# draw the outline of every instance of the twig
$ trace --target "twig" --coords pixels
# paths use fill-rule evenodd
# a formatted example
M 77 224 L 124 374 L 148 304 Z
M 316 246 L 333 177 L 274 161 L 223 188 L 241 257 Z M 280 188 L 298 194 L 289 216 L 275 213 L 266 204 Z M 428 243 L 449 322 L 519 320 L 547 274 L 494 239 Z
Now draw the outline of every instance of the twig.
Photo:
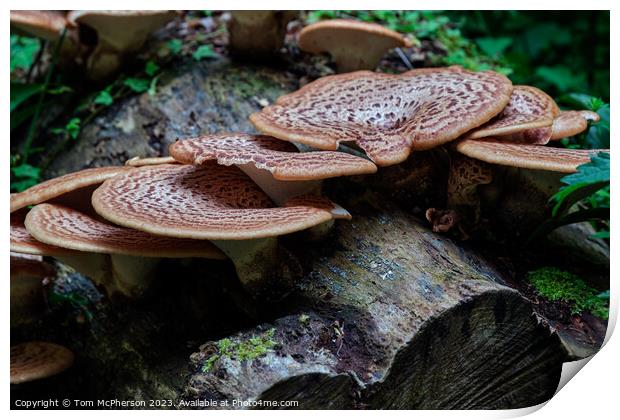
M 401 48 L 396 48 L 396 52 L 407 67 L 409 70 L 413 69 L 413 66 L 407 57 L 404 53 Z

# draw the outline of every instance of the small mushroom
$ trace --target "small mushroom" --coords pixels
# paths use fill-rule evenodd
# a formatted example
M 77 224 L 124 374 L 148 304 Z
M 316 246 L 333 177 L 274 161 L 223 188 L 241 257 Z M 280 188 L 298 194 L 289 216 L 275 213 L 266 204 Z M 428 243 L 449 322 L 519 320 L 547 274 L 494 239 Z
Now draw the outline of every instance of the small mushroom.
M 467 134 L 467 139 L 477 139 L 487 137 L 495 137 L 499 140 L 531 144 L 546 144 L 552 136 L 552 124 L 560 112 L 556 103 L 549 95 L 537 88 L 529 86 L 514 86 L 510 101 L 500 114 L 487 123 Z
M 574 136 L 586 130 L 588 126 L 588 122 L 597 122 L 600 120 L 600 116 L 596 112 L 584 110 L 582 111 L 562 111 L 553 122 L 551 140 L 558 140 L 567 137 Z
M 40 316 L 44 308 L 43 283 L 55 275 L 55 269 L 51 264 L 44 262 L 41 256 L 16 253 L 11 251 L 10 260 L 10 320 L 11 326 L 15 326 L 31 322 Z
M 383 74 L 363 71 L 323 77 L 290 94 L 280 97 L 274 105 L 268 106 L 250 116 L 251 121 L 257 129 L 263 133 L 280 139 L 304 144 L 324 150 L 336 150 L 340 142 L 355 142 L 379 166 L 389 166 L 405 161 L 412 150 L 426 150 L 454 140 L 488 121 L 501 112 L 511 99 L 512 83 L 504 76 L 494 72 L 471 72 L 455 66 L 446 68 L 415 69 L 399 75 Z
M 236 165 L 266 192 L 269 197 L 278 205 L 284 205 L 289 199 L 299 195 L 320 193 L 320 180 L 334 177 L 375 173 L 378 168 L 369 160 L 342 152 L 322 151 L 300 152 L 294 144 L 266 136 L 237 133 L 228 133 L 202 136 L 198 138 L 180 140 L 171 145 L 169 149 L 170 155 L 180 162 L 200 166 L 216 160 L 219 165 Z
M 37 380 L 48 378 L 63 372 L 72 366 L 74 361 L 74 354 L 70 350 L 63 346 L 57 344 L 45 342 L 28 342 L 10 346 L 10 384 L 20 384 Z
M 124 57 L 133 53 L 141 48 L 150 34 L 161 27 L 176 16 L 176 12 L 165 10 L 76 10 L 70 12 L 67 17 L 68 21 L 79 28 L 81 43 L 88 45 L 95 45 L 87 60 L 87 70 L 91 78 L 98 80 L 107 78 L 119 68 Z
M 231 12 L 231 18 L 228 24 L 229 40 L 229 48 L 232 54 L 243 57 L 258 58 L 273 56 L 283 47 L 288 22 L 297 16 L 295 11 L 273 11 L 261 10 L 243 11 L 239 10 Z
M 25 227 L 32 236 L 41 243 L 76 251 L 72 255 L 56 256 L 59 260 L 88 276 L 97 284 L 104 285 L 109 296 L 117 292 L 130 297 L 140 296 L 147 288 L 157 266 L 161 258 L 187 258 L 194 257 L 212 259 L 225 259 L 224 254 L 207 241 L 154 236 L 141 231 L 117 226 L 68 207 L 51 204 L 40 204 L 31 209 L 25 220 Z
M 338 72 L 343 73 L 361 70 L 375 70 L 383 56 L 391 49 L 401 47 L 410 47 L 411 43 L 403 35 L 377 24 L 344 19 L 332 19 L 319 22 L 306 26 L 299 34 L 298 43 L 300 50 L 316 54 L 326 52 L 330 54 L 336 64 Z
M 246 286 L 263 281 L 277 266 L 277 236 L 299 231 L 339 218 L 351 218 L 345 210 L 322 197 L 298 197 L 289 201 L 285 207 L 275 207 L 267 195 L 238 168 L 210 162 L 200 167 L 189 165 L 171 165 L 145 166 L 105 182 L 93 194 L 92 203 L 97 213 L 113 223 L 157 235 L 179 238 L 210 240 L 232 259 L 240 279 Z

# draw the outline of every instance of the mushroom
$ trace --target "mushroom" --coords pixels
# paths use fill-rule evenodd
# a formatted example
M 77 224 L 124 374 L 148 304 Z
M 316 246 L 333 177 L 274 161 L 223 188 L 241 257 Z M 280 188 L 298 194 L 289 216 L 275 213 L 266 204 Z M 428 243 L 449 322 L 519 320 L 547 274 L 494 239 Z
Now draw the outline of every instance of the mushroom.
M 267 136 L 238 133 L 228 133 L 210 135 L 177 141 L 169 147 L 169 153 L 179 162 L 200 166 L 215 160 L 221 165 L 236 165 L 254 181 L 278 205 L 284 205 L 290 198 L 305 194 L 320 193 L 320 183 L 323 179 L 348 175 L 355 175 L 375 173 L 377 169 L 373 163 L 366 159 L 341 152 L 323 151 L 315 151 L 300 153 L 295 145 Z
M 270 56 L 278 52 L 283 47 L 288 22 L 296 16 L 296 11 L 275 11 L 261 10 L 243 11 L 239 10 L 231 12 L 231 18 L 228 24 L 229 40 L 229 48 L 234 55 L 255 58 Z
M 513 189 L 528 190 L 525 194 L 530 198 L 527 206 L 532 207 L 535 200 L 530 197 L 541 197 L 545 202 L 560 186 L 560 174 L 576 172 L 578 166 L 590 162 L 592 154 L 607 150 L 586 150 L 555 148 L 538 145 L 508 143 L 504 141 L 490 138 L 476 140 L 470 139 L 459 141 L 454 148 L 460 155 L 453 156 L 450 168 L 448 184 L 448 210 L 429 209 L 426 214 L 427 220 L 432 223 L 434 231 L 446 232 L 456 225 L 462 228 L 459 222 L 469 217 L 477 223 L 480 211 L 480 199 L 483 192 L 490 202 L 498 202 L 500 193 L 506 193 L 505 184 L 513 180 Z M 503 180 L 498 180 L 498 172 L 505 167 L 520 168 L 518 172 L 512 173 Z M 485 191 L 481 191 L 481 185 L 497 183 L 504 185 L 488 185 Z M 474 215 L 469 214 L 473 209 Z
M 69 203 L 74 207 L 80 209 L 90 208 L 90 196 L 93 190 L 105 180 L 132 169 L 129 167 L 103 167 L 99 168 L 91 168 L 57 177 L 43 182 L 29 188 L 23 192 L 10 194 L 10 211 L 12 212 L 29 206 L 51 201 L 60 202 L 65 204 Z
M 19 384 L 47 378 L 58 374 L 66 370 L 72 366 L 74 361 L 74 354 L 68 349 L 63 346 L 57 344 L 45 342 L 28 342 L 10 346 L 10 384 Z
M 510 101 L 501 113 L 489 122 L 467 134 L 467 139 L 477 139 L 487 137 L 495 137 L 501 140 L 531 144 L 546 144 L 552 136 L 552 125 L 560 111 L 554 100 L 544 92 L 534 87 L 528 86 L 514 86 Z
M 93 193 L 92 204 L 97 213 L 113 223 L 157 235 L 179 238 L 210 240 L 232 259 L 240 279 L 246 287 L 261 287 L 266 278 L 272 279 L 274 270 L 279 267 L 277 263 L 277 236 L 299 231 L 339 218 L 351 218 L 344 209 L 321 197 L 297 197 L 289 201 L 285 207 L 274 207 L 268 196 L 239 169 L 231 166 L 220 166 L 215 162 L 207 162 L 204 166 L 177 165 L 144 166 L 124 175 L 107 180 Z
M 53 43 L 57 43 L 61 40 L 63 32 L 67 30 L 64 37 L 60 52 L 63 58 L 75 56 L 78 52 L 78 38 L 77 33 L 68 22 L 64 12 L 54 11 L 18 10 L 12 10 L 10 13 L 11 30 L 30 36 L 33 36 Z
M 11 251 L 10 260 L 10 322 L 12 326 L 28 323 L 38 318 L 44 307 L 43 288 L 43 284 L 47 279 L 51 279 L 55 274 L 55 270 L 53 266 L 48 263 L 44 262 L 41 256 L 16 253 Z
M 116 226 L 68 207 L 52 204 L 39 204 L 30 210 L 25 219 L 25 226 L 28 231 L 38 242 L 75 251 L 72 255 L 56 256 L 61 261 L 85 274 L 97 284 L 104 285 L 109 296 L 117 292 L 130 297 L 140 296 L 147 288 L 157 266 L 161 258 L 187 258 L 194 257 L 212 259 L 225 259 L 224 254 L 207 241 L 200 241 L 156 236 L 137 230 Z
M 147 165 L 151 165 L 170 164 L 178 163 L 172 156 L 158 157 L 151 157 L 141 158 L 137 156 L 126 161 L 125 164 L 127 166 L 138 167 Z
M 98 80 L 106 78 L 119 69 L 123 57 L 132 54 L 141 48 L 150 34 L 161 27 L 176 16 L 175 11 L 141 10 L 76 10 L 70 12 L 67 17 L 68 21 L 80 29 L 80 39 L 83 44 L 95 46 L 87 60 L 87 70 L 91 78 Z
M 586 130 L 588 126 L 588 122 L 597 122 L 601 119 L 597 113 L 592 111 L 583 110 L 581 111 L 561 111 L 558 117 L 553 122 L 551 140 L 558 140 L 567 137 L 574 136 Z
M 382 74 L 365 71 L 323 77 L 290 94 L 280 97 L 275 103 L 250 116 L 250 120 L 260 132 L 284 140 L 306 144 L 323 150 L 336 150 L 340 142 L 355 142 L 379 166 L 389 166 L 405 161 L 412 150 L 425 150 L 451 141 L 487 122 L 502 111 L 509 102 L 513 84 L 504 76 L 494 72 L 470 72 L 454 66 L 446 68 L 415 69 L 399 75 Z
M 300 50 L 316 54 L 326 52 L 330 54 L 336 64 L 338 72 L 343 73 L 361 70 L 374 70 L 379 64 L 383 56 L 391 49 L 401 47 L 410 47 L 411 43 L 403 35 L 377 24 L 344 19 L 331 19 L 308 25 L 299 34 L 298 43 Z

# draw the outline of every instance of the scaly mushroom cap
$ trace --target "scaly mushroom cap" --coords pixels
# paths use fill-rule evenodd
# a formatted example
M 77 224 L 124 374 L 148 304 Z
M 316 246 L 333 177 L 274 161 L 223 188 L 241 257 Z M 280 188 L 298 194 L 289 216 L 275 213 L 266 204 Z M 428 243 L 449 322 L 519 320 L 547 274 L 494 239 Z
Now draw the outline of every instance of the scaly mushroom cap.
M 256 168 L 270 171 L 275 179 L 286 181 L 313 180 L 350 175 L 354 175 L 375 173 L 377 169 L 373 163 L 363 158 L 340 152 L 321 151 L 301 153 L 293 144 L 267 136 L 245 134 L 239 133 L 210 135 L 178 141 L 169 147 L 169 153 L 179 162 L 196 165 L 202 165 L 216 159 L 218 164 L 227 166 L 236 165 L 253 164 Z
M 500 140 L 516 141 L 531 144 L 546 144 L 551 137 L 551 127 L 555 118 L 560 112 L 556 102 L 548 95 L 539 89 L 529 86 L 514 86 L 510 101 L 501 113 L 486 124 L 476 129 L 467 135 L 467 138 L 474 139 L 489 137 L 501 137 Z
M 16 29 L 24 33 L 49 41 L 58 41 L 67 24 L 67 19 L 61 12 L 55 11 L 16 10 L 10 11 L 10 19 L 11 27 Z
M 41 204 L 34 207 L 28 214 L 25 221 L 26 229 L 38 240 L 47 244 L 85 252 L 117 254 L 144 257 L 170 257 L 181 258 L 198 257 L 214 259 L 226 259 L 225 255 L 221 251 L 208 241 L 203 241 L 154 236 L 142 231 L 116 226 L 104 221 L 98 220 L 76 210 L 63 206 L 48 204 Z
M 609 152 L 609 150 L 589 150 L 554 148 L 537 145 L 513 144 L 493 139 L 483 139 L 479 140 L 463 140 L 456 145 L 456 150 L 469 157 L 493 164 L 523 168 L 568 173 L 576 172 L 578 166 L 591 161 L 591 155 L 600 152 Z
M 137 50 L 142 46 L 150 34 L 175 17 L 176 13 L 172 11 L 150 10 L 78 10 L 70 12 L 67 18 L 71 23 L 87 25 L 96 31 L 99 39 L 119 52 L 128 52 Z
M 339 72 L 343 73 L 359 70 L 374 70 L 384 55 L 391 49 L 399 47 L 407 47 L 411 46 L 410 42 L 400 34 L 377 24 L 343 19 L 334 19 L 318 22 L 307 26 L 299 33 L 298 44 L 300 49 L 307 52 L 314 53 L 328 52 L 336 63 Z
M 45 181 L 19 193 L 12 193 L 10 199 L 11 203 L 10 210 L 12 212 L 28 206 L 37 204 L 59 198 L 66 194 L 77 192 L 82 189 L 95 186 L 110 178 L 132 169 L 129 167 L 102 167 L 87 169 L 65 175 Z
M 209 240 L 242 240 L 277 236 L 305 229 L 336 218 L 349 218 L 348 213 L 339 213 L 341 209 L 325 198 L 297 198 L 291 201 L 288 207 L 274 207 L 264 192 L 236 167 L 219 166 L 214 162 L 201 167 L 182 165 L 145 166 L 105 182 L 94 192 L 92 200 L 93 207 L 100 215 L 116 224 L 144 231 L 156 235 Z
M 46 342 L 28 342 L 11 346 L 10 351 L 10 384 L 17 384 L 47 378 L 60 373 L 64 371 L 73 365 L 74 357 L 73 353 L 68 349 L 60 345 Z
M 74 255 L 75 251 L 45 244 L 38 241 L 27 231 L 24 222 L 28 210 L 24 209 L 11 213 L 10 224 L 10 251 L 13 252 L 34 255 L 57 256 Z
M 178 163 L 172 156 L 158 157 L 153 157 L 141 158 L 137 156 L 126 161 L 125 164 L 127 166 L 137 167 L 149 165 L 171 164 Z
M 323 77 L 290 94 L 280 97 L 275 104 L 251 115 L 250 120 L 262 132 L 280 139 L 296 142 L 327 150 L 336 150 L 340 142 L 354 141 L 378 166 L 388 166 L 405 161 L 412 150 L 425 150 L 453 140 L 472 129 L 485 123 L 504 109 L 510 98 L 513 84 L 504 76 L 494 72 L 470 72 L 458 67 L 417 69 L 398 75 L 381 74 L 366 71 Z
M 553 122 L 551 140 L 558 140 L 567 137 L 574 136 L 586 130 L 588 126 L 588 121 L 597 122 L 600 120 L 600 116 L 596 112 L 584 110 L 582 111 L 562 111 Z

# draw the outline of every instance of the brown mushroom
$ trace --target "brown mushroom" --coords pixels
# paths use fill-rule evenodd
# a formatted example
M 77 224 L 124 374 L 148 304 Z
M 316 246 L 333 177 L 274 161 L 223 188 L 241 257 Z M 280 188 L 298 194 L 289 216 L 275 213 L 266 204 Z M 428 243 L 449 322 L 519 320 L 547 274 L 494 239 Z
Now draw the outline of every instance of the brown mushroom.
M 272 137 L 237 133 L 228 133 L 202 136 L 198 138 L 180 140 L 171 145 L 169 149 L 170 155 L 180 162 L 200 166 L 216 160 L 219 165 L 235 165 L 248 175 L 277 205 L 284 205 L 290 198 L 305 194 L 320 193 L 320 180 L 342 176 L 376 173 L 377 167 L 369 160 L 342 152 L 322 151 L 313 151 L 302 153 L 291 143 L 279 140 Z
M 275 207 L 264 192 L 236 167 L 220 166 L 214 161 L 199 167 L 188 165 L 171 165 L 145 166 L 105 182 L 93 193 L 92 204 L 100 215 L 116 224 L 162 236 L 208 240 L 212 241 L 231 258 L 237 269 L 238 276 L 246 285 L 262 279 L 267 271 L 272 270 L 276 264 L 276 237 L 309 228 L 337 218 L 351 218 L 345 210 L 321 197 L 300 197 L 293 199 L 284 207 Z
M 510 101 L 500 114 L 487 123 L 467 134 L 467 139 L 477 139 L 487 137 L 495 137 L 499 140 L 531 144 L 547 144 L 553 132 L 551 127 L 560 111 L 554 100 L 544 92 L 539 89 L 529 86 L 514 86 Z
M 172 156 L 158 157 L 151 157 L 141 158 L 137 156 L 126 161 L 125 164 L 126 166 L 137 167 L 149 165 L 171 164 L 178 163 Z
M 597 122 L 600 120 L 600 116 L 596 112 L 584 110 L 582 111 L 561 111 L 553 123 L 552 130 L 551 140 L 558 140 L 567 137 L 574 136 L 586 130 L 588 126 L 588 122 Z
M 10 320 L 11 326 L 15 326 L 31 322 L 40 316 L 44 308 L 43 283 L 48 280 L 53 278 L 55 274 L 55 269 L 51 264 L 44 262 L 41 256 L 16 253 L 11 252 L 10 259 Z
M 391 49 L 401 47 L 410 47 L 411 43 L 403 35 L 377 24 L 344 19 L 331 19 L 308 25 L 299 34 L 298 43 L 300 50 L 316 54 L 326 52 L 330 54 L 336 64 L 338 72 L 342 73 L 360 70 L 375 70 L 383 56 Z
M 225 255 L 209 242 L 156 236 L 137 230 L 116 226 L 68 207 L 51 204 L 41 204 L 34 207 L 26 216 L 25 227 L 34 238 L 44 244 L 76 251 L 72 255 L 56 256 L 59 260 L 66 263 L 89 277 L 96 283 L 104 286 L 109 295 L 118 292 L 127 296 L 139 296 L 146 290 L 157 266 L 161 258 L 189 258 L 194 257 L 212 259 L 225 259 Z
M 252 58 L 268 57 L 278 52 L 283 47 L 288 22 L 296 16 L 296 11 L 277 11 L 259 10 L 243 11 L 239 10 L 231 12 L 231 18 L 228 24 L 229 40 L 229 48 L 234 55 Z
M 29 36 L 33 36 L 54 43 L 58 43 L 62 38 L 63 40 L 60 50 L 61 58 L 72 58 L 78 53 L 79 45 L 77 32 L 68 21 L 64 12 L 56 11 L 16 10 L 12 10 L 10 14 L 11 30 Z M 64 39 L 61 35 L 65 32 Z
M 10 384 L 19 384 L 47 378 L 59 374 L 71 367 L 74 361 L 74 355 L 69 349 L 57 344 L 45 342 L 27 342 L 16 345 L 12 345 L 10 349 Z
M 417 69 L 398 75 L 383 74 L 364 71 L 324 77 L 309 84 L 297 91 L 279 98 L 275 104 L 251 115 L 250 120 L 262 133 L 284 140 L 306 144 L 323 150 L 336 150 L 340 142 L 356 142 L 378 166 L 389 166 L 405 161 L 412 150 L 424 150 L 452 141 L 488 121 L 502 111 L 511 98 L 512 84 L 505 76 L 492 72 L 470 72 L 458 67 Z
M 96 44 L 87 61 L 87 70 L 91 78 L 98 80 L 108 77 L 120 67 L 123 56 L 130 54 L 140 49 L 150 34 L 161 27 L 176 16 L 175 11 L 141 10 L 76 10 L 70 12 L 67 17 L 68 21 L 72 24 L 79 27 L 85 26 L 96 33 Z

